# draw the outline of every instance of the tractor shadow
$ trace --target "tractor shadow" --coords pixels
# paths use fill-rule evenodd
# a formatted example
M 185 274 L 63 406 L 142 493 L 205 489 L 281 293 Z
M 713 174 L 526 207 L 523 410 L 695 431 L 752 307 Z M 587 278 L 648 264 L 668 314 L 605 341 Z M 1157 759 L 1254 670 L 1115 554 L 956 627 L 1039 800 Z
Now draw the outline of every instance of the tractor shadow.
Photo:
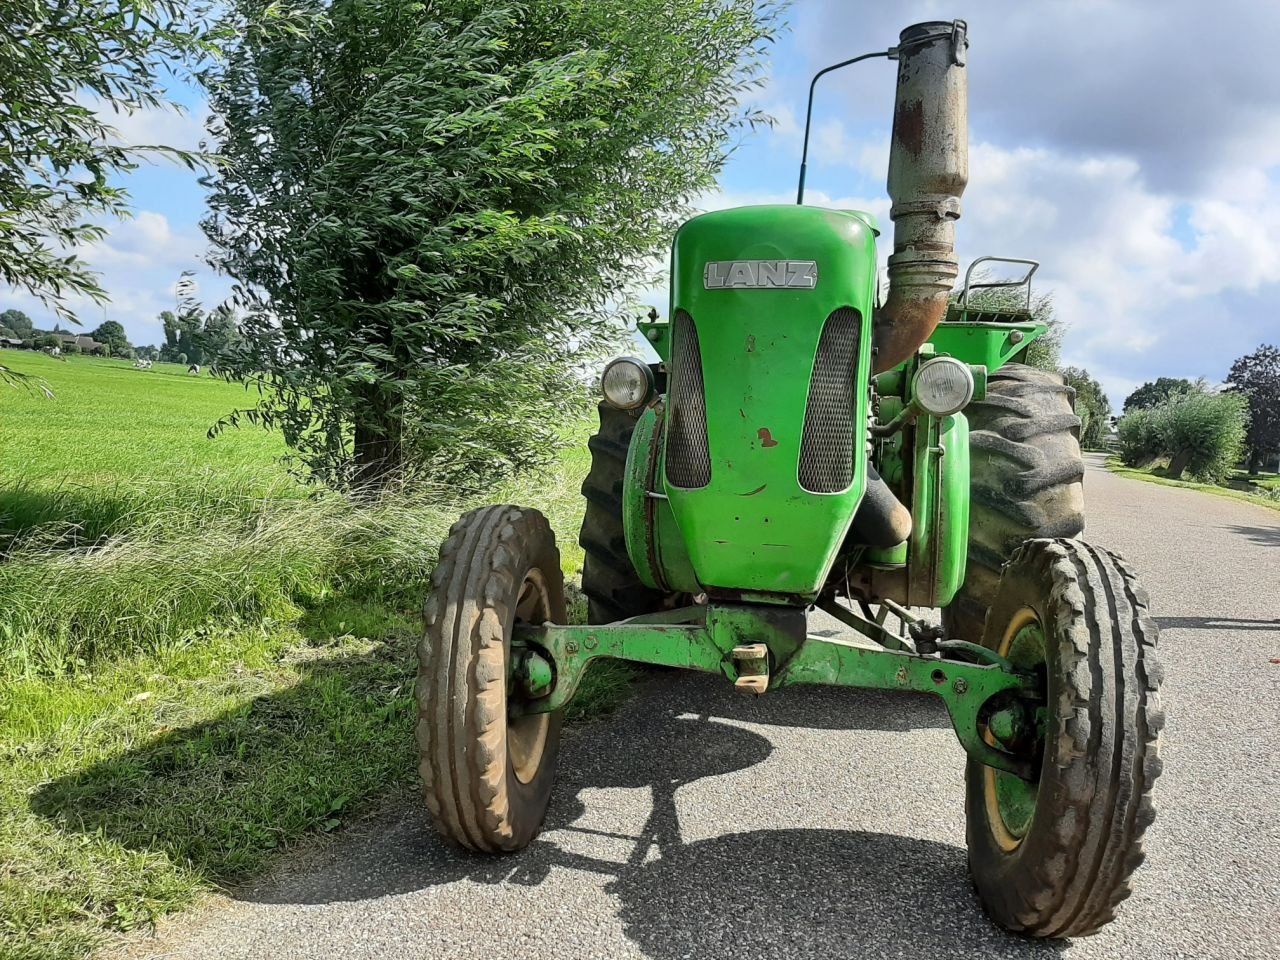
M 1280 634 L 1280 618 L 1272 619 L 1245 619 L 1226 617 L 1186 617 L 1158 616 L 1154 618 L 1161 630 L 1182 629 L 1205 629 L 1217 631 L 1268 631 Z
M 1259 546 L 1280 546 L 1280 526 L 1263 526 L 1233 525 L 1225 528 Z
M 338 837 L 334 846 L 293 859 L 272 877 L 233 892 L 240 899 L 273 904 L 315 904 L 372 900 L 462 882 L 535 890 L 555 872 L 561 890 L 568 870 L 603 878 L 627 937 L 654 960 L 788 956 L 794 958 L 989 956 L 1050 957 L 1059 954 L 1063 945 L 1011 936 L 986 919 L 968 880 L 965 849 L 941 842 L 859 830 L 811 829 L 750 829 L 758 813 L 741 805 L 742 791 L 724 794 L 725 833 L 691 842 L 683 839 L 675 794 L 694 781 L 722 777 L 741 791 L 743 783 L 733 776 L 769 760 L 775 748 L 766 733 L 771 726 L 801 726 L 819 729 L 890 729 L 949 725 L 943 708 L 930 699 L 813 688 L 749 700 L 715 678 L 659 675 L 614 718 L 567 733 L 561 752 L 560 775 L 543 835 L 520 854 L 499 858 L 467 854 L 448 845 L 432 831 L 420 798 L 409 795 Z M 618 829 L 619 805 L 630 806 L 622 820 L 644 826 Z

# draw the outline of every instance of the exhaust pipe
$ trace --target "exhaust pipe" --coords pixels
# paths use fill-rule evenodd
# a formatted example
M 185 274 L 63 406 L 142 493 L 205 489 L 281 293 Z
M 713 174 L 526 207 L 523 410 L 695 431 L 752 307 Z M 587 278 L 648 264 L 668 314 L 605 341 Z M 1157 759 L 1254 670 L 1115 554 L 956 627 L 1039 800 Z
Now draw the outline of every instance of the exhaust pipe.
M 892 203 L 890 216 L 894 223 L 894 253 L 888 258 L 889 289 L 885 304 L 876 312 L 874 335 L 874 373 L 885 372 L 910 357 L 928 339 L 945 314 L 958 269 L 955 251 L 955 221 L 960 217 L 960 199 L 968 180 L 966 22 L 959 20 L 950 22 L 930 21 L 911 26 L 901 31 L 898 52 L 899 64 L 887 186 Z

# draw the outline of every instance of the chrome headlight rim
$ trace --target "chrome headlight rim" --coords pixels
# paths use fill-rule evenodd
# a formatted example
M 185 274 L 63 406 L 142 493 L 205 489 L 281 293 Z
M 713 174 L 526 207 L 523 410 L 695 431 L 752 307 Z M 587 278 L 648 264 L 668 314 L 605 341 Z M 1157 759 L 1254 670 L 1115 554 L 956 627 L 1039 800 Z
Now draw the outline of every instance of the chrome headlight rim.
M 940 417 L 950 416 L 960 412 L 972 402 L 975 391 L 975 383 L 972 371 L 967 363 L 953 357 L 935 357 L 924 362 L 917 370 L 912 380 L 912 389 L 913 401 L 919 408 L 931 416 Z M 948 405 L 931 408 L 925 400 L 926 392 L 921 388 L 926 378 L 944 369 L 950 369 L 956 373 L 962 390 L 950 398 Z
M 655 388 L 654 374 L 648 363 L 641 359 L 633 356 L 622 356 L 610 361 L 603 370 L 600 379 L 600 393 L 605 402 L 616 409 L 625 410 L 636 410 L 648 403 L 654 394 Z M 637 373 L 637 384 L 640 388 L 634 400 L 628 401 L 610 395 L 608 388 L 610 373 L 624 367 Z

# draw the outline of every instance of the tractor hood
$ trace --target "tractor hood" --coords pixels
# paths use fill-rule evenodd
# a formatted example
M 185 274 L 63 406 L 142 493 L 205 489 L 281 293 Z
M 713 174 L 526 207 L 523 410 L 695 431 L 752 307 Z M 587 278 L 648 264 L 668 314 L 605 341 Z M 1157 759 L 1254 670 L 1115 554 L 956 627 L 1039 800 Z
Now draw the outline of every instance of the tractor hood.
M 867 478 L 868 385 L 876 268 L 874 223 L 865 213 L 776 204 L 706 213 L 685 223 L 673 241 L 672 340 L 663 484 L 698 580 L 710 593 L 794 597 L 816 595 L 831 567 L 864 492 Z

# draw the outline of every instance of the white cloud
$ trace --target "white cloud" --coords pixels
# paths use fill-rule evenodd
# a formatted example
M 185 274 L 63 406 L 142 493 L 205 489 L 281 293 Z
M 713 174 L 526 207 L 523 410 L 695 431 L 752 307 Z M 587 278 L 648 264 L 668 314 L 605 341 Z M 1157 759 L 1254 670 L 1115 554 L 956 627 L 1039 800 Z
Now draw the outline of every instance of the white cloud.
M 229 281 L 214 275 L 203 263 L 204 238 L 192 229 L 175 229 L 165 214 L 141 209 L 129 220 L 108 223 L 109 234 L 99 242 L 83 245 L 76 251 L 89 267 L 99 275 L 99 282 L 111 299 L 105 306 L 83 297 L 70 297 L 66 304 L 78 315 L 86 332 L 108 319 L 121 322 L 134 344 L 156 343 L 163 335 L 158 313 L 176 308 L 175 286 L 183 271 L 194 271 L 206 307 L 224 300 L 229 290 Z M 56 317 L 35 298 L 22 291 L 11 290 L 2 297 L 5 307 L 14 307 L 28 313 L 38 327 L 51 328 Z
M 129 111 L 116 111 L 109 103 L 94 95 L 87 95 L 82 102 L 96 113 L 99 119 L 116 133 L 113 143 L 126 147 L 163 146 L 195 152 L 206 135 L 200 119 L 190 111 L 165 106 Z

